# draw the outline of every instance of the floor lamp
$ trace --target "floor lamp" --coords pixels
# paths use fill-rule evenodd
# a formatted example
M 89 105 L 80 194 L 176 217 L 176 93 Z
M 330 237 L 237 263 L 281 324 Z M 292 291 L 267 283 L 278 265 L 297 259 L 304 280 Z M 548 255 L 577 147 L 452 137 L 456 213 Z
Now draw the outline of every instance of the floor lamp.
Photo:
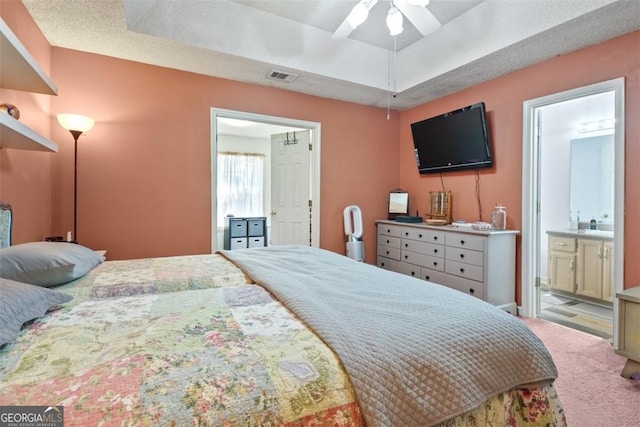
M 77 242 L 77 146 L 78 138 L 85 132 L 89 131 L 94 126 L 94 119 L 86 116 L 74 114 L 58 114 L 57 118 L 60 125 L 71 133 L 74 139 L 74 181 L 73 218 L 73 234 L 72 239 L 66 238 L 68 240 Z

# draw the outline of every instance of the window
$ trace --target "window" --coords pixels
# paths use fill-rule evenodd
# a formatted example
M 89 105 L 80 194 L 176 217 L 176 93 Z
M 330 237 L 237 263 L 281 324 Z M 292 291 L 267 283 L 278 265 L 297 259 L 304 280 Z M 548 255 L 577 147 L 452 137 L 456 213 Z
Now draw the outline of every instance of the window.
M 217 158 L 217 218 L 219 227 L 224 227 L 224 218 L 228 215 L 240 217 L 264 216 L 263 176 L 264 166 L 264 154 L 219 152 Z

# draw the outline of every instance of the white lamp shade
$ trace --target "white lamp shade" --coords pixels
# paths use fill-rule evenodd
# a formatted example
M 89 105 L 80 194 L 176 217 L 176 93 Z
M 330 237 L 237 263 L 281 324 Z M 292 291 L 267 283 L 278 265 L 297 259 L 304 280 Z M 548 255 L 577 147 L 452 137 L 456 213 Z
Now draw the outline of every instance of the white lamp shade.
M 423 7 L 426 7 L 430 2 L 430 0 L 408 0 L 408 3 L 412 5 Z
M 71 131 L 87 132 L 93 127 L 94 123 L 94 119 L 87 116 L 80 115 L 74 114 L 69 114 L 66 113 L 62 114 L 58 114 L 57 117 L 59 124 L 65 129 Z
M 386 21 L 391 36 L 395 36 L 403 32 L 403 17 L 400 11 L 394 6 L 390 8 L 387 16 Z

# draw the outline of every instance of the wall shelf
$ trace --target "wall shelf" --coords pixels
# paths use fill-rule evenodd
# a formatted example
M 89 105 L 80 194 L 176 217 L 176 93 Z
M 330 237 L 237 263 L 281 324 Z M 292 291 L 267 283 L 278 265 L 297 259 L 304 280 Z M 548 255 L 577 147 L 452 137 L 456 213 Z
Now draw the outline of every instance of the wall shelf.
M 0 66 L 0 87 L 10 89 L 52 95 L 57 95 L 58 88 L 53 81 L 48 77 L 25 47 L 0 17 L 0 53 L 1 57 Z
M 0 17 L 0 87 L 8 89 L 51 95 L 57 95 L 57 87 L 46 74 L 16 36 Z M 42 136 L 25 125 L 7 114 L 0 112 L 0 148 L 6 148 L 28 150 L 58 152 L 57 144 Z
M 5 148 L 29 150 L 57 152 L 58 148 L 57 144 L 42 136 L 12 117 L 7 114 L 0 112 L 0 148 Z

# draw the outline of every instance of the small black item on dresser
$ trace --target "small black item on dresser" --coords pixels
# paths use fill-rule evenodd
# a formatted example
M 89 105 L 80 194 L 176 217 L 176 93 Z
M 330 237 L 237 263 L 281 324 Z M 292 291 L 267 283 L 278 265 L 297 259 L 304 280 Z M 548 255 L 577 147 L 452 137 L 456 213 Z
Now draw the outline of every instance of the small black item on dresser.
M 423 221 L 422 217 L 418 216 L 400 215 L 399 215 L 395 217 L 395 221 L 399 222 L 412 223 L 419 223 L 423 222 Z
M 50 242 L 60 242 L 64 241 L 63 236 L 47 236 L 49 237 L 45 237 L 45 241 Z

